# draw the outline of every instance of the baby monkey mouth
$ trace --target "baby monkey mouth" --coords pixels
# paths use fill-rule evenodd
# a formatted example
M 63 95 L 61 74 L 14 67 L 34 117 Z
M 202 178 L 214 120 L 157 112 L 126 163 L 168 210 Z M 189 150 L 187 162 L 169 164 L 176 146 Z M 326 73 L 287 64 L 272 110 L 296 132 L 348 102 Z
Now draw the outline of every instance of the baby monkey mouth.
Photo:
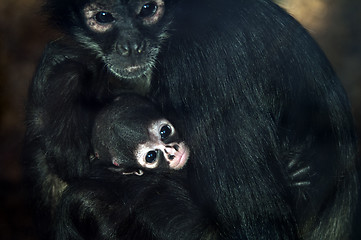
M 166 146 L 166 149 L 165 147 L 164 152 L 166 155 L 167 160 L 171 168 L 177 170 L 183 168 L 187 161 L 189 156 L 189 151 L 187 147 L 186 147 L 184 143 L 179 143 L 181 144 L 176 144 L 172 146 Z

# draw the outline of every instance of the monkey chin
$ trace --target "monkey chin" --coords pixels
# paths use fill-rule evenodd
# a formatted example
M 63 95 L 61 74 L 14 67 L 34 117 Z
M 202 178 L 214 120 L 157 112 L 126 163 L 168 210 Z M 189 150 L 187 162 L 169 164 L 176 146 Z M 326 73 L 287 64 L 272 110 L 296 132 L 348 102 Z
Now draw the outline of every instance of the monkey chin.
M 171 169 L 178 170 L 182 169 L 186 164 L 188 160 L 190 154 L 188 148 L 183 142 L 179 144 L 180 148 L 180 150 L 179 154 L 177 154 L 178 156 L 173 159 L 173 160 L 169 162 L 169 166 Z

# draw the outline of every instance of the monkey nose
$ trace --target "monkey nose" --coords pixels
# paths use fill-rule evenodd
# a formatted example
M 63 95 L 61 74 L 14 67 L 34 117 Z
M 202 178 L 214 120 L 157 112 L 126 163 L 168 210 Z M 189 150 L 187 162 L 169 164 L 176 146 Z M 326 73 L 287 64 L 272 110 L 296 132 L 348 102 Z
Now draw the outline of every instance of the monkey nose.
M 179 150 L 179 145 L 175 144 L 174 146 L 165 146 L 164 152 L 166 153 L 167 157 L 169 160 L 173 160 L 176 156 L 175 156 L 176 154 Z
M 176 144 L 172 147 L 177 151 L 179 151 L 179 147 L 180 148 L 178 144 Z
M 146 45 L 144 41 L 140 41 L 142 42 L 130 42 L 122 44 L 118 44 L 117 46 L 117 50 L 120 54 L 120 55 L 129 57 L 131 55 L 138 55 L 143 53 Z

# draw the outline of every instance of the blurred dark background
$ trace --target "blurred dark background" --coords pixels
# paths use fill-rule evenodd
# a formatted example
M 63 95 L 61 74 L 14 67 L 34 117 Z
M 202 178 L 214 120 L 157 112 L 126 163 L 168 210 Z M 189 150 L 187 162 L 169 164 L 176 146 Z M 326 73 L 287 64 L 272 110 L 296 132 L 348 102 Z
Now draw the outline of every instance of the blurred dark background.
M 22 175 L 22 168 L 20 160 L 21 152 L 21 146 L 24 130 L 23 120 L 27 89 L 42 51 L 47 41 L 57 38 L 58 34 L 47 27 L 44 17 L 40 12 L 41 0 L 1 0 L 0 5 L 0 239 L 6 240 L 25 239 L 35 239 L 32 222 L 21 185 Z M 359 134 L 361 135 L 361 0 L 278 0 L 277 2 L 286 9 L 307 28 L 325 51 L 348 92 Z M 357 231 L 361 231 L 358 226 Z

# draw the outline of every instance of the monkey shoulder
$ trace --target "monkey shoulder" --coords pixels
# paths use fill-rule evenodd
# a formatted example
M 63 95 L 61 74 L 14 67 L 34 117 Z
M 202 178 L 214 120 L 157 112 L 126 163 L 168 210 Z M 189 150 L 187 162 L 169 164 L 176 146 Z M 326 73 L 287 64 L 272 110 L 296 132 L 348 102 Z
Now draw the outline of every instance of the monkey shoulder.
M 48 43 L 45 48 L 43 54 L 42 59 L 44 60 L 41 62 L 49 67 L 54 67 L 60 64 L 70 64 L 87 66 L 91 67 L 92 59 L 96 59 L 96 57 L 92 56 L 90 52 L 85 50 L 80 44 L 74 41 L 63 38 L 58 39 Z
M 78 44 L 73 41 L 62 38 L 48 43 L 44 50 L 39 64 L 30 87 L 30 99 L 33 93 L 37 96 L 47 95 L 49 93 L 53 90 L 66 85 L 73 86 L 69 88 L 71 89 L 77 88 L 78 84 L 75 82 L 93 78 L 99 68 L 99 64 L 95 57 L 92 56 Z

